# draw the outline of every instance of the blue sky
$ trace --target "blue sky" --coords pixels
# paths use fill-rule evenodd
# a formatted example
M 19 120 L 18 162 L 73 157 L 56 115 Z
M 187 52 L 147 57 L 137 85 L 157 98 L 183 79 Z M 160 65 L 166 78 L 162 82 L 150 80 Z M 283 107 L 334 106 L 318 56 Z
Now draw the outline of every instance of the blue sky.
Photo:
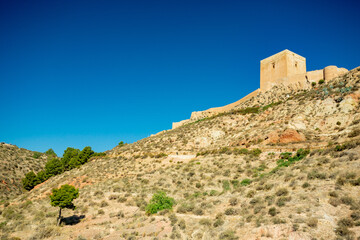
M 168 1 L 31 1 L 1 0 L 0 5 L 0 141 L 42 152 L 52 147 L 60 156 L 68 146 L 79 148 L 90 146 L 97 152 L 112 149 L 119 141 L 132 142 L 171 127 L 172 122 L 189 118 L 191 112 L 224 105 L 235 101 L 259 87 L 259 61 L 286 48 L 307 58 L 307 70 L 321 69 L 328 65 L 335 65 L 351 69 L 360 65 L 360 22 L 359 5 L 357 1 L 311 1 Z

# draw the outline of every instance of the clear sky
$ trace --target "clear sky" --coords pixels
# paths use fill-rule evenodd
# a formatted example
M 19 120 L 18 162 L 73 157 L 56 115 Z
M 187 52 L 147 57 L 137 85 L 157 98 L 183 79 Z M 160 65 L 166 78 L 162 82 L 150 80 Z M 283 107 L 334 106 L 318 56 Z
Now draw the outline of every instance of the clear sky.
M 35 1 L 0 0 L 0 142 L 5 142 L 29 149 L 43 152 L 52 147 L 60 156 L 68 146 L 79 148 L 90 146 L 97 152 L 112 149 L 119 141 L 132 142 L 171 127 L 171 123 L 189 118 L 191 112 L 228 104 L 237 100 L 259 87 L 259 61 L 286 48 L 307 58 L 307 70 L 316 70 L 331 65 L 352 69 L 360 65 L 360 26 L 359 1 L 267 1 L 245 1 L 147 0 L 93 1 L 89 0 Z

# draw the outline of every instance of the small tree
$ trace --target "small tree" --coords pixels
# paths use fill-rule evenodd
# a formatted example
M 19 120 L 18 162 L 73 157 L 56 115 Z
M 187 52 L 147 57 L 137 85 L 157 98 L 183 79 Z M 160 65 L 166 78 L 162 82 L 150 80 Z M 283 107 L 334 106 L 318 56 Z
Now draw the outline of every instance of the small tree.
M 59 215 L 57 221 L 57 225 L 59 226 L 62 220 L 61 211 L 64 208 L 75 209 L 75 205 L 71 202 L 79 196 L 79 190 L 77 189 L 73 186 L 66 184 L 62 186 L 58 189 L 52 189 L 52 195 L 50 195 L 51 203 L 52 206 L 59 207 Z

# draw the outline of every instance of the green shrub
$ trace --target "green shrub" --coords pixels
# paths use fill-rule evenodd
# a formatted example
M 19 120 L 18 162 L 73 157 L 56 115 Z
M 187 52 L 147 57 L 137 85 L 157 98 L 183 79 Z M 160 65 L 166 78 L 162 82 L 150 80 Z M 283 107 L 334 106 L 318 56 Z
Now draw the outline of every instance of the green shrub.
M 259 149 L 257 148 L 250 151 L 250 153 L 251 155 L 256 157 L 260 155 L 262 151 Z
M 318 81 L 318 84 L 323 84 L 325 81 L 322 79 Z
M 161 210 L 168 209 L 172 209 L 173 205 L 175 204 L 175 200 L 173 198 L 166 196 L 166 193 L 161 191 L 158 191 L 158 192 L 154 194 L 148 205 L 147 205 L 145 209 L 147 213 L 148 214 L 152 214 L 156 213 Z
M 313 87 L 316 86 L 316 82 L 312 82 L 311 84 Z
M 37 159 L 41 157 L 42 153 L 38 152 L 34 152 L 33 154 L 33 158 Z
M 276 208 L 275 207 L 271 207 L 268 212 L 270 214 L 268 215 L 275 216 L 277 213 Z
M 228 180 L 224 180 L 223 183 L 223 190 L 225 191 L 229 191 L 230 189 L 230 184 Z
M 240 185 L 245 186 L 250 185 L 251 184 L 251 180 L 249 179 L 245 179 L 241 181 L 240 184 Z

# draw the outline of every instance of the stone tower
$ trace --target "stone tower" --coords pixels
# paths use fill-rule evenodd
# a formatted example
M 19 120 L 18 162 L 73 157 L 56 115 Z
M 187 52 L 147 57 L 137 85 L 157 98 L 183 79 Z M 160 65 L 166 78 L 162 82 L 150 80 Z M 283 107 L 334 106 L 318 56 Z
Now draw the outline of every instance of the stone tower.
M 261 61 L 260 64 L 260 90 L 263 91 L 269 90 L 271 87 L 281 83 L 289 84 L 289 80 L 291 81 L 296 79 L 291 78 L 289 79 L 290 76 L 293 76 L 306 74 L 306 60 L 305 58 L 286 49 Z

